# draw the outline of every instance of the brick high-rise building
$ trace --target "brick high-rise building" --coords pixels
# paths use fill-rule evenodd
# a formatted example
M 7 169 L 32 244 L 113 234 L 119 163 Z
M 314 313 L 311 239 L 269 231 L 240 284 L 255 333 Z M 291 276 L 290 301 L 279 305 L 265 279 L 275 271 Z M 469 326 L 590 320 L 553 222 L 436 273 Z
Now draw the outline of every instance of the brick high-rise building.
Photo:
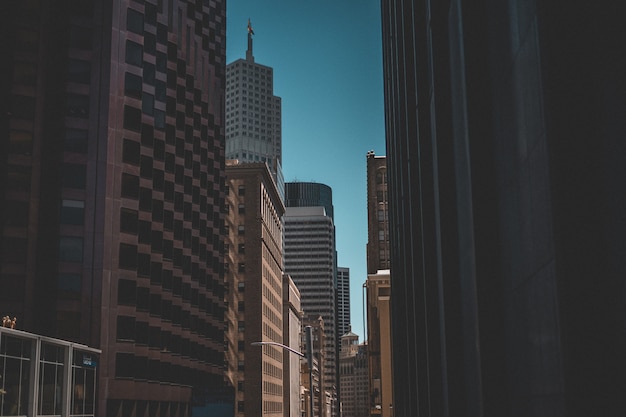
M 266 163 L 250 163 L 242 164 L 228 161 L 226 168 L 227 182 L 229 189 L 226 200 L 226 225 L 228 246 L 226 276 L 229 289 L 237 296 L 232 296 L 229 306 L 230 316 L 237 318 L 237 323 L 232 323 L 228 346 L 238 351 L 228 353 L 230 361 L 238 365 L 235 373 L 237 386 L 235 415 L 249 417 L 273 416 L 283 417 L 284 371 L 283 350 L 275 346 L 252 346 L 252 342 L 267 341 L 284 344 L 283 326 L 283 225 L 281 220 L 285 209 L 275 183 Z
M 377 270 L 384 270 L 390 268 L 389 232 L 389 226 L 388 215 L 389 211 L 388 202 L 388 192 L 386 158 L 385 156 L 376 156 L 374 152 L 370 150 L 367 154 L 367 203 L 368 225 L 367 262 L 367 269 L 369 274 L 375 274 Z
M 4 313 L 17 316 L 21 329 L 77 342 L 100 349 L 97 409 L 85 415 L 112 416 L 189 416 L 194 408 L 207 409 L 209 397 L 223 390 L 224 285 L 221 278 L 223 261 L 222 247 L 224 167 L 225 1 L 186 2 L 181 0 L 105 1 L 62 0 L 55 1 L 6 1 L 0 4 L 1 47 L 0 76 L 0 304 Z

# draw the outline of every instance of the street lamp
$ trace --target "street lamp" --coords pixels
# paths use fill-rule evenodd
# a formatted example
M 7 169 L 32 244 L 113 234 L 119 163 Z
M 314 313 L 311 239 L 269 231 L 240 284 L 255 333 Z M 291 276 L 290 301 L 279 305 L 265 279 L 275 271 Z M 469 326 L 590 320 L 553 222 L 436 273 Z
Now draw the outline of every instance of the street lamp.
M 288 346 L 276 342 L 266 341 L 252 342 L 251 345 L 256 346 L 271 345 L 280 347 L 303 358 L 307 359 L 308 369 L 309 367 L 310 401 L 311 417 L 314 417 L 313 380 L 313 358 L 312 335 L 312 326 L 305 326 L 305 332 L 306 354 L 298 351 Z

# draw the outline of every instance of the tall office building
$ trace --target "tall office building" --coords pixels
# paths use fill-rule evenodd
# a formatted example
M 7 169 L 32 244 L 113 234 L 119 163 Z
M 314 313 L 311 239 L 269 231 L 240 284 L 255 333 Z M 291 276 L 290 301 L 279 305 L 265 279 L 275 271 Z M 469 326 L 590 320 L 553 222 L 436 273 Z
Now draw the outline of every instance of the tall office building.
M 412 1 L 382 0 L 383 55 L 391 235 L 394 385 L 394 416 L 554 416 L 623 415 L 626 411 L 626 364 L 622 355 L 626 348 L 626 295 L 624 288 L 626 241 L 626 170 L 626 95 L 623 18 L 626 4 L 603 0 L 589 5 L 552 1 Z
M 256 63 L 253 54 L 253 37 L 254 33 L 250 22 L 248 22 L 248 46 L 245 59 L 239 59 L 227 65 L 226 70 L 226 158 L 238 160 L 245 163 L 250 162 L 266 162 L 275 178 L 279 187 L 279 192 L 283 195 L 282 159 L 281 98 L 273 95 L 273 68 Z
M 321 206 L 325 208 L 326 213 L 334 222 L 334 209 L 332 201 L 332 188 L 327 185 L 321 183 L 307 182 L 287 182 L 285 185 L 285 205 L 288 207 L 308 207 Z
M 227 258 L 226 279 L 232 292 L 238 294 L 230 299 L 229 309 L 237 320 L 229 334 L 229 358 L 236 366 L 236 398 L 235 417 L 257 417 L 266 416 L 283 417 L 284 372 L 291 371 L 290 362 L 284 362 L 283 350 L 275 346 L 253 346 L 252 342 L 267 341 L 284 344 L 283 325 L 283 225 L 281 219 L 285 210 L 275 183 L 265 163 L 254 163 L 242 164 L 229 161 L 226 167 L 228 190 L 226 201 Z M 236 353 L 232 351 L 236 346 Z
M 2 38 L 0 73 L 0 212 L 2 239 L 0 254 L 0 304 L 4 313 L 16 316 L 22 330 L 68 340 L 100 349 L 97 409 L 83 415 L 114 416 L 187 416 L 209 410 L 208 395 L 216 395 L 223 387 L 224 288 L 221 278 L 223 260 L 221 230 L 223 221 L 224 130 L 223 99 L 225 84 L 225 9 L 223 1 L 74 1 L 3 1 L 0 6 Z
M 370 393 L 368 406 L 372 414 L 379 414 L 383 417 L 391 417 L 393 400 L 392 395 L 393 389 L 391 347 L 391 307 L 390 303 L 391 283 L 389 268 L 390 263 L 389 248 L 388 192 L 386 158 L 377 155 L 371 150 L 367 155 L 367 202 L 368 224 L 367 260 L 368 276 L 366 281 L 367 299 L 366 307 L 367 315 L 367 327 L 369 382 Z
M 290 275 L 300 291 L 302 309 L 307 316 L 314 317 L 322 317 L 324 324 L 325 343 L 324 341 L 323 382 L 324 389 L 334 398 L 337 387 L 337 339 L 335 265 L 335 251 L 334 228 L 333 220 L 327 215 L 323 206 L 314 207 L 287 207 L 284 218 L 285 229 L 285 271 Z
M 342 335 L 350 331 L 350 269 L 345 267 L 337 267 L 337 328 L 338 326 L 337 334 Z

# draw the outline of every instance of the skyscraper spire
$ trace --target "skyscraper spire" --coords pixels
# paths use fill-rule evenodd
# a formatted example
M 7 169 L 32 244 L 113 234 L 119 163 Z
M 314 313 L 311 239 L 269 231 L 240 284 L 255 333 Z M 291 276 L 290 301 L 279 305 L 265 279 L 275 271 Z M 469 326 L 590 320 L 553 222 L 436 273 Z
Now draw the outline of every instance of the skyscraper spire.
M 254 35 L 254 31 L 251 24 L 250 17 L 248 20 L 247 30 L 248 32 L 248 48 L 246 52 L 246 60 L 249 61 L 254 62 L 254 59 L 252 51 L 253 49 L 253 44 L 252 35 Z

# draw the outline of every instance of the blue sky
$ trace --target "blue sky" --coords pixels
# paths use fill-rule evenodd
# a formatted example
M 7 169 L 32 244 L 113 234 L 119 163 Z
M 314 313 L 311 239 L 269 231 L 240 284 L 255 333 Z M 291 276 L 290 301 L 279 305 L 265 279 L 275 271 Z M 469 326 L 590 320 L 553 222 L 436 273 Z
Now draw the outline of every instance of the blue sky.
M 385 155 L 380 14 L 380 0 L 227 0 L 227 63 L 244 57 L 247 46 L 247 23 L 249 17 L 255 33 L 253 52 L 256 62 L 274 68 L 274 94 L 282 98 L 283 169 L 285 181 L 313 181 L 329 185 L 333 190 L 338 258 L 339 266 L 351 268 L 351 319 L 353 331 L 364 340 L 362 286 L 366 279 L 367 212 L 366 205 L 366 153 L 373 149 L 377 155 Z

